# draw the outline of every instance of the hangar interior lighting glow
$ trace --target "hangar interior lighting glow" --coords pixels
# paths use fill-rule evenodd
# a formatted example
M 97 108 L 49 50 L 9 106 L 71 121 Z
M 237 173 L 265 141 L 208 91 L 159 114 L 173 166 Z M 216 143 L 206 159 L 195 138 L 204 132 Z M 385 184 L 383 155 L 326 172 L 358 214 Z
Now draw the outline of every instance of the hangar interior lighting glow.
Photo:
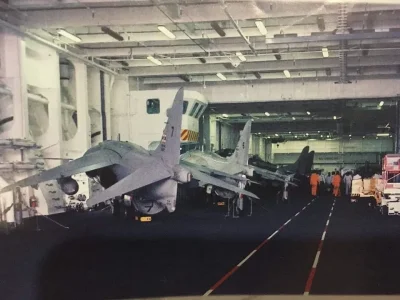
M 338 118 L 335 116 L 333 116 L 333 119 L 336 120 Z
M 325 48 L 322 48 L 322 53 L 324 58 L 330 57 L 329 56 L 329 52 L 327 47 L 323 47 Z
M 379 106 L 382 107 L 384 105 L 384 101 L 380 101 Z
M 158 28 L 158 30 L 168 37 L 168 38 L 173 39 L 177 38 L 176 37 L 174 33 L 173 33 L 164 26 L 163 25 L 159 25 Z
M 296 120 L 296 119 L 293 115 L 292 120 Z
M 255 23 L 258 29 L 262 35 L 266 35 L 267 34 L 267 30 L 264 24 L 261 20 L 256 20 Z
M 270 113 L 268 112 L 263 113 L 267 116 L 270 116 Z
M 312 114 L 308 111 L 307 110 L 307 115 L 311 115 Z
M 228 117 L 228 114 L 222 114 L 223 117 L 226 118 Z
M 236 52 L 236 56 L 243 62 L 246 61 L 246 57 L 240 52 Z
M 286 77 L 289 78 L 291 77 L 290 71 L 288 70 L 284 70 L 283 72 Z
M 217 73 L 216 76 L 220 78 L 222 80 L 226 80 L 226 77 L 221 73 Z
M 278 137 L 279 135 L 275 133 L 275 136 Z
M 156 65 L 162 65 L 162 62 L 159 60 L 150 55 L 146 57 L 148 58 L 147 59 Z
M 378 133 L 377 136 L 380 137 L 388 137 L 389 135 L 389 133 Z
M 73 34 L 72 34 L 67 31 L 63 29 L 59 29 L 58 28 L 57 33 L 75 42 L 80 42 L 83 40 L 77 36 Z

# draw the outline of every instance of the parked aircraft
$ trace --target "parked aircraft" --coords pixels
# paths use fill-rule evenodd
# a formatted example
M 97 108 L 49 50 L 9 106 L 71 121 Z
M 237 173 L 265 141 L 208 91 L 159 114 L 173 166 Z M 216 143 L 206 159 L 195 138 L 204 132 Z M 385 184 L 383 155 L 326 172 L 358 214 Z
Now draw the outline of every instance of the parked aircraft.
M 171 212 L 176 210 L 177 184 L 190 182 L 193 177 L 205 183 L 237 193 L 245 194 L 251 197 L 256 197 L 255 195 L 211 176 L 194 170 L 193 174 L 187 169 L 179 165 L 181 125 L 183 106 L 183 89 L 180 89 L 177 93 L 172 106 L 167 112 L 168 120 L 162 135 L 161 141 L 157 148 L 153 151 L 146 150 L 140 146 L 128 142 L 114 141 L 105 141 L 90 149 L 81 157 L 62 165 L 19 181 L 2 189 L 0 193 L 9 191 L 17 187 L 36 186 L 41 182 L 57 179 L 59 185 L 62 191 L 68 195 L 74 195 L 79 189 L 78 183 L 70 176 L 80 173 L 86 173 L 89 177 L 98 179 L 105 190 L 88 199 L 86 203 L 89 207 L 121 195 L 130 195 L 134 206 L 139 212 L 150 215 L 158 213 L 165 209 Z
M 247 181 L 246 176 L 253 176 L 254 171 L 258 172 L 264 179 L 285 182 L 286 175 L 279 174 L 253 166 L 248 165 L 250 136 L 251 132 L 251 119 L 245 125 L 243 130 L 240 134 L 240 138 L 235 150 L 231 156 L 226 158 L 222 157 L 215 153 L 209 152 L 204 152 L 196 150 L 189 151 L 180 156 L 180 164 L 191 171 L 192 173 L 199 172 L 213 176 L 233 185 L 238 185 L 239 181 Z M 230 191 L 217 189 L 216 187 L 215 192 L 218 196 L 225 198 L 231 198 L 235 195 Z M 203 188 L 207 184 L 201 180 L 199 182 L 199 186 Z

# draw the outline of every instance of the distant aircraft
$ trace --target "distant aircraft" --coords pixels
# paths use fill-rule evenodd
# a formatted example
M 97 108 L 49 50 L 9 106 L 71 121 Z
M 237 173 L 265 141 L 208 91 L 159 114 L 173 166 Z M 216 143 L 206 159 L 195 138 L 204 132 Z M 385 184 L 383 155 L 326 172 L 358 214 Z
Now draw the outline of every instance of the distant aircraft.
M 203 152 L 196 150 L 189 151 L 181 155 L 180 164 L 191 171 L 192 174 L 199 173 L 206 174 L 220 179 L 232 185 L 238 185 L 239 181 L 246 181 L 248 180 L 240 175 L 253 176 L 253 172 L 258 171 L 264 179 L 277 180 L 285 183 L 286 176 L 265 170 L 261 170 L 256 167 L 248 165 L 250 136 L 251 132 L 251 120 L 249 120 L 240 134 L 240 138 L 235 150 L 231 156 L 226 158 L 222 157 L 215 153 L 209 152 Z M 215 191 L 217 195 L 223 198 L 232 198 L 234 195 L 231 190 L 219 190 L 218 187 Z M 208 184 L 202 180 L 199 180 L 199 186 L 203 187 Z M 253 194 L 252 198 L 258 198 Z
M 279 166 L 274 164 L 267 161 L 262 160 L 259 156 L 255 155 L 249 158 L 249 165 L 253 166 L 283 175 L 298 174 L 302 175 L 310 173 L 313 162 L 314 155 L 314 151 L 309 152 L 309 146 L 303 147 L 303 149 L 299 157 L 295 163 L 283 166 Z
M 79 189 L 78 183 L 71 176 L 80 173 L 86 173 L 88 177 L 98 179 L 105 190 L 88 199 L 86 204 L 90 207 L 118 196 L 130 195 L 134 206 L 141 213 L 151 215 L 158 213 L 165 209 L 171 212 L 175 211 L 176 205 L 177 187 L 178 183 L 189 183 L 192 177 L 222 189 L 227 189 L 233 192 L 246 194 L 250 196 L 256 196 L 248 192 L 209 175 L 197 172 L 192 173 L 179 164 L 180 148 L 180 140 L 183 100 L 183 89 L 180 89 L 177 93 L 172 106 L 167 112 L 168 119 L 159 146 L 153 151 L 149 151 L 137 145 L 128 142 L 114 141 L 105 141 L 87 151 L 82 157 L 62 165 L 19 181 L 2 189 L 0 193 L 10 191 L 17 187 L 36 186 L 41 182 L 57 179 L 60 188 L 67 195 L 74 195 Z

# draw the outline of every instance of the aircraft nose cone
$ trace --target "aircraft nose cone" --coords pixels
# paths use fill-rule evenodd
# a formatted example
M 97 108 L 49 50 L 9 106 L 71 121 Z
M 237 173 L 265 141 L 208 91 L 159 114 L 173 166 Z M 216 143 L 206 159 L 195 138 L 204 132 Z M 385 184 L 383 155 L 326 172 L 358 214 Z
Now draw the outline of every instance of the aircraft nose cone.
M 169 213 L 171 213 L 175 211 L 176 209 L 176 207 L 174 206 L 168 206 L 167 209 Z

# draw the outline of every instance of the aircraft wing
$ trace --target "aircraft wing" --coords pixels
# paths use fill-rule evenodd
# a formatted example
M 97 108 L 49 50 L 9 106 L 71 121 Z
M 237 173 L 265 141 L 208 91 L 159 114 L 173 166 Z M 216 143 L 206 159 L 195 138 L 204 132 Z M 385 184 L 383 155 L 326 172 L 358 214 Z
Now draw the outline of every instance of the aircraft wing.
M 233 175 L 223 172 L 208 168 L 208 167 L 197 165 L 185 161 L 181 161 L 180 164 L 188 168 L 194 168 L 199 171 L 207 174 L 213 177 L 224 177 L 232 179 L 239 181 L 247 181 L 249 180 L 245 178 L 237 175 Z
M 132 172 L 132 173 L 105 190 L 88 199 L 86 204 L 90 207 L 94 205 L 115 197 L 120 196 L 127 193 L 138 189 L 145 186 L 155 183 L 164 179 L 167 179 L 173 176 L 172 170 L 167 169 L 165 165 L 162 162 L 156 161 L 152 163 L 139 168 Z
M 279 181 L 285 183 L 285 181 L 288 176 L 269 171 L 258 167 L 252 166 L 251 166 L 253 170 L 259 174 L 265 179 L 270 180 L 274 180 Z M 290 181 L 287 183 L 294 186 L 298 186 L 297 185 Z
M 238 187 L 227 183 L 220 179 L 214 177 L 210 175 L 204 173 L 199 170 L 197 170 L 197 165 L 196 168 L 187 166 L 185 166 L 191 173 L 193 178 L 202 182 L 206 184 L 208 184 L 238 193 L 248 196 L 252 198 L 259 199 L 259 197 L 252 193 L 248 191 L 241 189 Z M 243 178 L 239 177 L 241 180 L 243 180 Z
M 102 149 L 95 152 L 85 155 L 80 158 L 71 161 L 67 163 L 31 176 L 3 188 L 0 193 L 10 191 L 16 187 L 33 186 L 43 182 L 60 178 L 65 177 L 69 177 L 73 175 L 86 172 L 119 163 L 121 158 L 118 154 L 112 151 L 106 149 Z

